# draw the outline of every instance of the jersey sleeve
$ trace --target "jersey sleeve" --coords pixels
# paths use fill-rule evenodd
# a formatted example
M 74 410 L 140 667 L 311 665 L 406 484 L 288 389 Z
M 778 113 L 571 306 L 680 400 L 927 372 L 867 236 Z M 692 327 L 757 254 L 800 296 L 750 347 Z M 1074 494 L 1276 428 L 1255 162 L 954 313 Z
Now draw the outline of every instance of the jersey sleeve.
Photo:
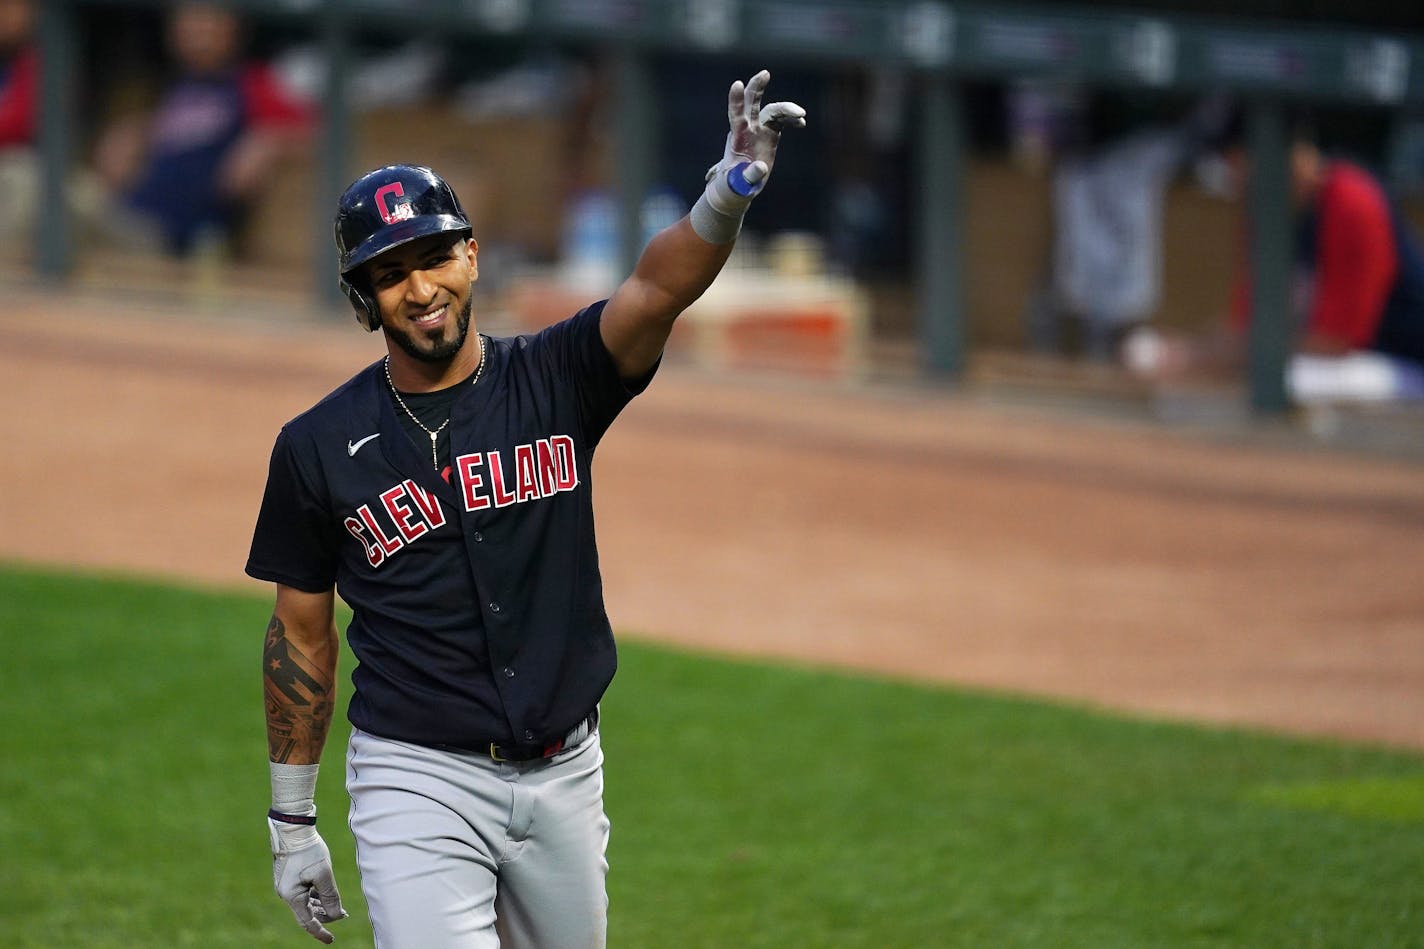
M 0 147 L 30 145 L 34 140 L 37 116 L 38 83 L 38 59 L 33 49 L 27 49 L 15 57 L 6 70 L 0 70 L 8 74 L 0 77 Z
M 314 122 L 314 110 L 311 104 L 297 97 L 282 83 L 273 69 L 263 63 L 251 63 L 243 69 L 240 79 L 248 126 L 261 130 L 303 130 Z
M 336 579 L 338 557 L 327 500 L 303 467 L 290 433 L 284 429 L 277 438 L 271 457 L 267 482 L 245 571 L 256 579 L 280 583 L 307 592 L 322 592 L 331 588 Z
M 1309 321 L 1310 331 L 1351 348 L 1367 348 L 1374 342 L 1386 301 L 1396 276 L 1397 256 L 1387 203 L 1382 193 L 1360 181 L 1346 179 L 1325 190 L 1321 200 L 1313 303 Z
M 569 319 L 547 328 L 539 334 L 539 341 L 546 349 L 558 372 L 577 392 L 585 435 L 591 444 L 595 444 L 624 407 L 647 387 L 658 369 L 656 364 L 642 377 L 631 382 L 622 379 L 612 356 L 604 343 L 600 329 L 601 316 L 606 300 L 588 306 Z

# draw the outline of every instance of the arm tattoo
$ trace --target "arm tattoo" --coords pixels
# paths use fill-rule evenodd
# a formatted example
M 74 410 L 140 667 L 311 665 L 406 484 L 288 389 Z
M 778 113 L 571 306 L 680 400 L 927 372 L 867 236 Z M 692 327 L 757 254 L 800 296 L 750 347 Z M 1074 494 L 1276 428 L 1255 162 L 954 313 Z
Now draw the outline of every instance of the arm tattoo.
M 266 633 L 263 662 L 267 728 L 270 761 L 288 764 L 294 757 L 313 762 L 318 760 L 328 732 L 334 703 L 334 681 L 321 664 L 305 654 L 288 639 L 284 623 L 274 614 Z

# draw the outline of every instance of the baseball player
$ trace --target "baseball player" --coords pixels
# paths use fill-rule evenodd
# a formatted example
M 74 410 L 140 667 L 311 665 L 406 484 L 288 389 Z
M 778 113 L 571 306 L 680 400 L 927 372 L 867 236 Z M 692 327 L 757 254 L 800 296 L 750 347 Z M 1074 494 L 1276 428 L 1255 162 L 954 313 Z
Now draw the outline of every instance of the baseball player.
M 675 318 L 707 288 L 726 261 L 749 203 L 767 183 L 783 128 L 804 126 L 804 109 L 790 101 L 761 106 L 768 72 L 731 85 L 727 145 L 692 212 L 654 237 L 613 295 L 534 335 L 495 339 L 478 333 L 470 308 L 478 248 L 456 194 L 429 168 L 396 164 L 365 174 L 341 195 L 335 225 L 342 285 L 363 327 L 383 332 L 388 353 L 282 429 L 276 440 L 246 571 L 277 586 L 263 659 L 272 795 L 269 823 L 276 890 L 311 936 L 331 943 L 327 923 L 345 916 L 313 803 L 319 763 L 335 703 L 338 636 L 333 619 L 336 592 L 353 609 L 346 635 L 357 659 L 348 714 L 353 727 L 347 754 L 349 820 L 376 943 L 382 947 L 585 947 L 605 945 L 608 822 L 603 809 L 598 707 L 615 669 L 614 643 L 603 603 L 592 515 L 590 462 L 602 435 L 624 406 L 650 383 Z

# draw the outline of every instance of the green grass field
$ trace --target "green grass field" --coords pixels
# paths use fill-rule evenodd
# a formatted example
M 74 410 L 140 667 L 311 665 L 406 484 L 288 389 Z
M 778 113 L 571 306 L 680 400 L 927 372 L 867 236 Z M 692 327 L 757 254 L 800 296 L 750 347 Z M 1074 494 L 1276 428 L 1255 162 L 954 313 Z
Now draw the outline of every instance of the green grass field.
M 1424 758 L 1376 749 L 1135 720 L 1045 703 L 693 656 L 625 641 L 621 671 L 603 707 L 608 810 L 613 821 L 610 944 L 615 947 L 1238 946 L 1424 947 Z M 271 892 L 265 822 L 267 789 L 258 656 L 271 602 L 264 598 L 12 569 L 0 570 L 0 711 L 0 945 L 7 947 L 262 947 L 314 945 Z M 371 945 L 344 817 L 343 722 L 332 736 L 318 797 L 351 919 L 335 926 L 338 947 Z

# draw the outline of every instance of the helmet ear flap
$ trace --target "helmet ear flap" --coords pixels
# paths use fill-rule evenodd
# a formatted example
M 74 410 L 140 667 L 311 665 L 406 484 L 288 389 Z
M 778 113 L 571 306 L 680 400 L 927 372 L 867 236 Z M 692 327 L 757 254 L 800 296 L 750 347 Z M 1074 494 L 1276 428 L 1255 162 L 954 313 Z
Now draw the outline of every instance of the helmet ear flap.
M 373 332 L 380 328 L 381 323 L 375 301 L 371 294 L 366 292 L 343 276 L 339 280 L 340 288 L 351 303 L 356 312 L 356 321 L 369 332 Z

